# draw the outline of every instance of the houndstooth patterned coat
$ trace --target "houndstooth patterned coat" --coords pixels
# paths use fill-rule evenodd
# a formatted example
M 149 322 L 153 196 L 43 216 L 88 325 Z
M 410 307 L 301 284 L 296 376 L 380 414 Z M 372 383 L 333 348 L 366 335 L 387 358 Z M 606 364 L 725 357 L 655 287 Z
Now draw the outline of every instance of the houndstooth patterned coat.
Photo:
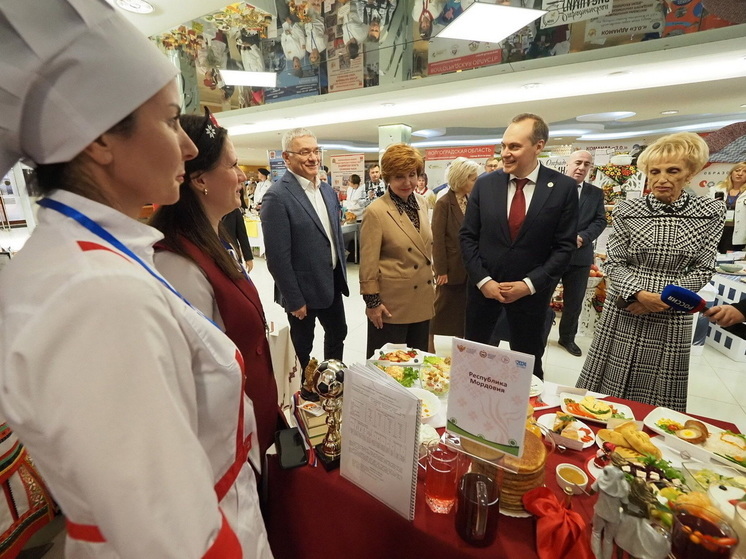
M 667 284 L 674 284 L 696 292 L 708 283 L 714 271 L 716 248 L 723 229 L 725 209 L 723 202 L 684 193 L 668 207 L 651 195 L 619 203 L 613 214 L 613 231 L 607 244 L 607 260 L 604 267 L 610 282 L 605 303 L 588 356 L 576 386 L 619 397 L 685 412 L 686 407 L 692 316 L 679 311 L 669 310 L 637 316 L 616 307 L 615 302 L 619 295 L 626 299 L 641 290 L 660 293 Z

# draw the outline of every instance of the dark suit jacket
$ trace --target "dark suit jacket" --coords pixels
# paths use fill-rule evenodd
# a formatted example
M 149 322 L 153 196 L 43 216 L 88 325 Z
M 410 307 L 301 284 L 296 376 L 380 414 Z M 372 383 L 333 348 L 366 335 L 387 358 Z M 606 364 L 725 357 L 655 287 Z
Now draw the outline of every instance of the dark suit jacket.
M 733 306 L 739 310 L 740 312 L 746 316 L 746 297 L 742 299 L 739 302 L 733 303 Z
M 488 276 L 499 282 L 510 281 L 520 281 L 528 276 L 538 293 L 555 287 L 568 265 L 573 252 L 576 248 L 578 205 L 577 185 L 572 179 L 542 165 L 537 178 L 537 183 L 523 224 L 515 240 L 511 241 L 509 231 L 507 197 L 509 176 L 501 170 L 478 177 L 470 197 L 460 234 L 463 259 L 470 280 L 474 285 Z
M 237 208 L 223 217 L 222 222 L 227 231 L 230 235 L 233 242 L 239 245 L 245 261 L 253 260 L 253 253 L 249 241 L 245 223 L 241 209 Z
M 291 171 L 287 172 L 267 190 L 262 201 L 261 220 L 268 268 L 275 281 L 275 301 L 288 312 L 296 311 L 305 305 L 313 309 L 325 309 L 332 305 L 335 294 L 334 271 L 332 267 L 330 240 L 324 231 L 321 221 L 303 189 Z M 342 294 L 349 295 L 346 277 L 346 257 L 340 222 L 340 206 L 338 198 L 329 184 L 322 182 L 320 187 L 326 206 L 335 242 L 338 263 L 343 273 Z
M 594 253 L 593 242 L 603 231 L 607 225 L 605 214 L 603 190 L 584 181 L 581 191 L 579 202 L 578 229 L 577 235 L 583 239 L 583 246 L 575 250 L 569 265 L 576 266 L 590 266 L 594 261 Z
M 467 276 L 461 255 L 461 249 L 459 235 L 464 216 L 459 206 L 455 192 L 449 190 L 447 194 L 440 198 L 436 203 L 432 219 L 433 245 L 433 266 L 436 275 L 448 275 L 448 285 L 466 283 Z

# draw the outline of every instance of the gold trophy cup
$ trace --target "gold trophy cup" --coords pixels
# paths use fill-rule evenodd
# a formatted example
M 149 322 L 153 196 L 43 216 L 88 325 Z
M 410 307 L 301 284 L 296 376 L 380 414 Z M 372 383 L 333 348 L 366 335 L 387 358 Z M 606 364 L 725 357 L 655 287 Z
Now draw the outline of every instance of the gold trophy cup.
M 324 441 L 315 447 L 316 454 L 327 470 L 339 467 L 339 460 L 341 452 L 341 414 L 345 364 L 338 360 L 330 360 L 319 363 L 315 384 L 315 391 L 321 399 L 323 408 L 327 414 L 326 422 L 328 429 Z

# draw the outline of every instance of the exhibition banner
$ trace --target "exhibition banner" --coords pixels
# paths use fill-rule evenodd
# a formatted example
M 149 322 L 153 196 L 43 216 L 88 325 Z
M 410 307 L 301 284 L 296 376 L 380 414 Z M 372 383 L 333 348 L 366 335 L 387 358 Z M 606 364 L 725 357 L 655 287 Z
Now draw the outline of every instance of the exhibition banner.
M 331 156 L 329 165 L 330 183 L 340 190 L 340 192 L 346 192 L 349 182 L 349 176 L 353 174 L 358 174 L 364 183 L 365 177 L 365 167 L 364 154 L 348 154 Z
M 268 150 L 267 153 L 270 166 L 270 179 L 273 183 L 280 178 L 285 172 L 287 168 L 284 160 L 282 156 L 282 150 Z
M 454 147 L 432 148 L 425 150 L 425 171 L 428 177 L 428 187 L 432 189 L 445 182 L 446 170 L 452 161 L 458 157 L 465 157 L 479 163 L 483 170 L 483 166 L 487 159 L 493 156 L 495 152 L 495 145 L 487 145 L 485 146 L 464 146 Z
M 560 25 L 571 24 L 577 22 L 599 17 L 609 14 L 612 10 L 612 0 L 543 0 L 542 8 L 548 12 L 541 18 L 541 28 L 548 28 Z
M 664 9 L 659 2 L 652 0 L 615 0 L 612 11 L 608 15 L 590 20 L 585 24 L 585 42 L 602 44 L 606 38 L 622 36 L 641 35 L 651 33 L 662 33 L 665 24 Z

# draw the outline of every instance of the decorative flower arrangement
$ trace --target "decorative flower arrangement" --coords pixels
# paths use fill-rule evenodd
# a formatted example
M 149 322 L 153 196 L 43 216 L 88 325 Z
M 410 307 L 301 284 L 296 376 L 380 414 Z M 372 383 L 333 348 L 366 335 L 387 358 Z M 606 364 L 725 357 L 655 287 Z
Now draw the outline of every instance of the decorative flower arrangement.
M 637 173 L 637 167 L 633 165 L 619 165 L 610 164 L 606 165 L 601 165 L 596 168 L 607 177 L 611 179 L 619 185 L 623 185 L 628 179 Z

